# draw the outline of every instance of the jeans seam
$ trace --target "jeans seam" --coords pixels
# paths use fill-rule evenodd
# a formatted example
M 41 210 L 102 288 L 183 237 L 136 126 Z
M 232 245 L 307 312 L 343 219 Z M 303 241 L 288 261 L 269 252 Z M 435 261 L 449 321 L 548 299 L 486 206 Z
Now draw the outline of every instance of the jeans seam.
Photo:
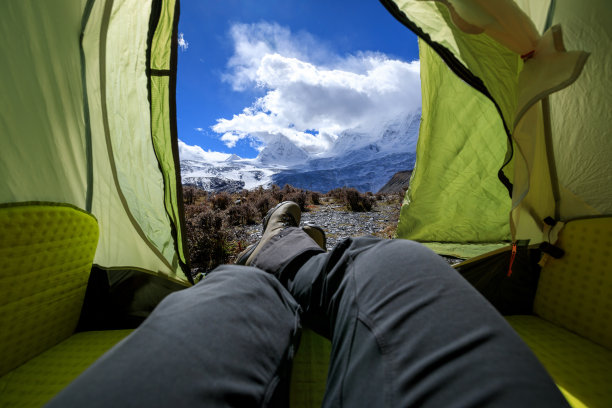
M 368 315 L 360 312 L 358 315 L 357 320 L 363 324 L 373 336 L 380 351 L 382 363 L 383 363 L 383 373 L 385 380 L 385 384 L 393 385 L 394 371 L 394 367 L 390 360 L 390 356 L 391 352 L 387 342 L 381 334 L 375 328 L 374 320 L 370 319 Z M 392 407 L 396 406 L 393 400 L 393 392 L 389 392 L 384 396 L 388 406 Z
M 359 305 L 356 294 L 356 283 L 354 277 L 354 268 L 351 264 L 345 272 L 345 278 L 347 273 L 352 281 L 351 289 L 353 293 L 352 299 L 352 303 L 355 307 L 355 314 L 352 325 L 351 338 L 349 349 L 349 356 L 352 355 L 356 332 L 357 325 L 359 321 L 359 316 L 360 312 Z M 340 406 L 343 406 L 344 393 L 345 385 L 345 381 L 347 377 L 347 373 L 349 369 L 350 361 L 350 357 L 346 362 L 343 372 L 341 381 L 340 394 Z M 349 258 L 352 262 L 353 257 L 349 255 Z

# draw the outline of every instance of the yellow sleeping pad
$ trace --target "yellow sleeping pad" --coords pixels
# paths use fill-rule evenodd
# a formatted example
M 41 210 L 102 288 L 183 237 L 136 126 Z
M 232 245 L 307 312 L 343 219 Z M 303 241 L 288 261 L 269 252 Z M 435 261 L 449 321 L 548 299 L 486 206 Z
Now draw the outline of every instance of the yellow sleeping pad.
M 95 331 L 78 333 L 0 378 L 0 407 L 39 407 L 43 405 L 65 387 L 110 348 L 129 334 L 133 330 L 109 330 L 107 331 Z
M 508 316 L 507 320 L 529 346 L 547 370 L 570 404 L 574 407 L 612 407 L 612 351 L 604 347 L 535 316 Z
M 573 407 L 612 407 L 612 217 L 601 217 L 569 221 L 565 226 L 556 245 L 565 252 L 560 259 L 549 259 L 542 269 L 534 303 L 534 316 L 509 316 L 508 321 L 528 344 L 546 368 Z
M 330 341 L 308 329 L 304 329 L 300 343 L 300 347 L 294 358 L 291 380 L 290 407 L 320 407 L 324 397 L 329 366 L 331 347 Z
M 550 259 L 545 265 L 541 272 L 534 304 L 534 314 L 576 333 L 612 350 L 612 217 L 601 217 L 571 221 L 566 224 L 556 245 L 566 252 L 561 259 Z
M 77 325 L 92 263 L 98 241 L 98 227 L 96 219 L 92 215 L 67 205 L 39 204 L 13 204 L 0 206 L 0 306 L 0 377 L 6 373 L 72 335 Z

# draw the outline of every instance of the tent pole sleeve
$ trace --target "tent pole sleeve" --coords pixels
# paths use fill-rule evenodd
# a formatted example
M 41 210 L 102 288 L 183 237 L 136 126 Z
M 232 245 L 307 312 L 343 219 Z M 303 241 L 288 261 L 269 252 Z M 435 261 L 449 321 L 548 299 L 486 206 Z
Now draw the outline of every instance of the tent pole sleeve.
M 85 209 L 90 213 L 92 209 L 93 197 L 93 161 L 92 142 L 91 125 L 87 89 L 86 66 L 86 61 L 83 43 L 84 34 L 93 6 L 95 0 L 88 0 L 84 11 L 81 25 L 80 44 L 81 76 L 83 91 L 83 116 L 85 128 L 85 141 L 86 149 L 87 171 L 87 179 L 86 202 Z
M 180 169 L 180 161 L 178 145 L 178 141 L 176 91 L 178 67 L 178 28 L 180 16 L 180 0 L 176 0 L 176 6 L 172 39 L 170 75 L 170 84 L 169 88 L 170 94 L 170 101 L 169 105 L 170 109 L 171 139 L 172 151 L 175 164 L 175 175 L 177 188 L 178 212 L 179 222 L 177 234 L 181 234 L 182 249 L 177 247 L 177 251 L 180 255 L 181 249 L 185 259 L 184 263 L 179 255 L 179 262 L 190 283 L 194 283 L 193 278 L 190 272 L 189 259 L 189 249 L 187 244 L 186 230 L 184 212 L 184 202 Z M 178 239 L 174 239 L 177 246 L 178 246 Z
M 549 97 L 542 98 L 543 123 L 547 160 L 551 182 L 552 191 L 554 199 L 554 216 L 557 221 L 560 217 L 560 211 L 559 204 L 560 200 L 559 183 L 556 167 L 555 156 L 553 151 L 553 147 L 551 123 L 550 104 Z

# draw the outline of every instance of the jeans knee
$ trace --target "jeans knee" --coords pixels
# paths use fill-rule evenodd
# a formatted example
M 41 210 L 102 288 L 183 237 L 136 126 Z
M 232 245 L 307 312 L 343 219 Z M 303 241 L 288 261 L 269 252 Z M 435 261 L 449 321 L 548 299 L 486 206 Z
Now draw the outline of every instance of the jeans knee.
M 416 273 L 437 274 L 441 273 L 445 274 L 452 269 L 441 257 L 428 248 L 416 242 L 402 239 L 395 239 L 391 240 L 381 240 L 362 254 L 355 260 L 355 264 L 358 270 L 362 270 L 366 274 L 372 276 L 378 275 L 387 279 L 405 279 L 407 275 Z

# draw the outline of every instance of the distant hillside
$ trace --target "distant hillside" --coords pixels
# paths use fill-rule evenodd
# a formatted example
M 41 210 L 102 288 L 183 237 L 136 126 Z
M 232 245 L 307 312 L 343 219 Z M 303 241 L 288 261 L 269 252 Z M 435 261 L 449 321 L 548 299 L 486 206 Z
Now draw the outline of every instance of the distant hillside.
M 326 192 L 334 188 L 343 186 L 355 188 L 360 192 L 375 191 L 381 188 L 398 169 L 415 166 L 415 153 L 407 152 L 375 155 L 372 159 L 366 161 L 367 154 L 366 149 L 362 149 L 348 157 L 333 159 L 320 159 L 312 161 L 310 168 L 295 169 L 282 171 L 272 176 L 274 183 L 280 186 L 287 184 L 312 191 Z
M 392 177 L 378 192 L 380 194 L 385 194 L 398 193 L 403 191 L 408 188 L 410 180 L 412 174 L 412 170 L 407 170 L 395 173 Z

